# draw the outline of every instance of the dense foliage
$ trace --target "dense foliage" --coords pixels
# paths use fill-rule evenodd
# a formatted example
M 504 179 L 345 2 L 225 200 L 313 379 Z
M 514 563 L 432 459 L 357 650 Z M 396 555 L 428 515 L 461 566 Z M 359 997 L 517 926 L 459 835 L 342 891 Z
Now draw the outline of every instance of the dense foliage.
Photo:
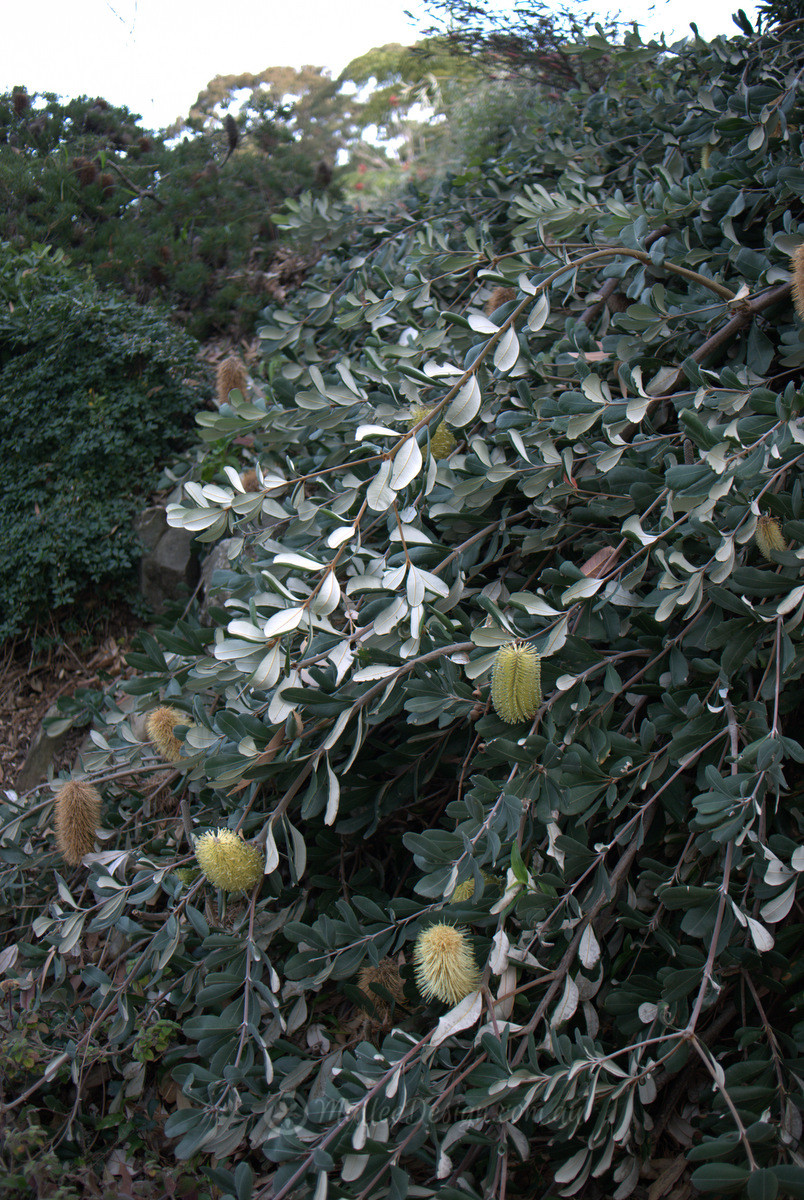
M 62 103 L 55 95 L 30 96 L 20 88 L 0 98 L 0 238 L 19 248 L 42 242 L 64 249 L 76 263 L 91 267 L 99 283 L 123 289 L 141 301 L 167 302 L 195 336 L 250 331 L 267 298 L 295 278 L 276 259 L 275 233 L 270 215 L 289 196 L 311 187 L 323 190 L 332 174 L 316 175 L 322 154 L 322 137 L 296 142 L 293 110 L 265 87 L 238 114 L 237 146 L 231 157 L 219 107 L 172 138 L 144 129 L 130 112 L 87 97 Z M 340 142 L 323 138 L 332 160 Z M 295 71 L 282 84 L 292 88 Z
M 643 20 L 643 14 L 624 9 L 615 18 L 611 15 L 602 17 L 582 5 L 559 6 L 539 0 L 516 0 L 502 8 L 493 0 L 428 0 L 427 13 L 433 24 L 427 32 L 430 37 L 443 45 L 449 54 L 492 79 L 505 79 L 537 83 L 560 94 L 591 81 L 597 73 L 590 63 L 566 54 L 568 44 L 579 43 L 595 30 L 615 37 L 619 23 L 630 20 Z
M 140 553 L 130 521 L 158 479 L 160 466 L 189 440 L 192 418 L 203 396 L 196 345 L 164 316 L 113 291 L 101 291 L 87 275 L 71 267 L 63 255 L 40 245 L 19 253 L 6 243 L 0 247 L 0 424 L 4 431 L 5 468 L 0 479 L 0 640 L 41 623 L 46 629 L 51 611 L 111 585 L 130 595 L 132 567 Z
M 225 438 L 258 480 L 251 492 L 231 465 L 211 483 L 188 479 L 168 515 L 223 555 L 208 612 L 145 636 L 131 662 L 141 673 L 110 697 L 84 769 L 104 795 L 104 849 L 68 872 L 52 847 L 50 793 L 34 804 L 6 796 L 0 849 L 17 1084 L 30 1121 L 87 1154 L 102 1119 L 129 1121 L 146 1149 L 164 1132 L 218 1196 L 356 1198 L 668 1195 L 684 1173 L 703 1194 L 804 1196 L 799 874 L 804 870 L 801 746 L 804 339 L 790 299 L 789 256 L 802 241 L 801 42 L 784 31 L 660 50 L 631 35 L 619 46 L 596 34 L 565 53 L 605 73 L 607 83 L 537 100 L 507 152 L 385 212 L 363 216 L 305 195 L 288 207 L 284 228 L 328 247 L 305 289 L 265 314 L 265 387 L 198 418 L 213 449 Z M 540 653 L 542 700 L 533 717 L 510 725 L 491 706 L 489 672 L 499 647 L 515 640 Z M 221 893 L 193 869 L 193 835 L 211 831 L 202 861 L 232 843 L 247 872 L 252 856 L 219 827 L 255 840 L 265 855 L 265 877 L 249 894 Z M 426 986 L 434 941 L 413 943 L 437 923 L 467 930 L 445 984 Z M 167 775 L 142 726 L 154 707 L 184 750 Z M 453 1009 L 420 993 L 452 995 L 473 988 Z M 446 424 L 458 440 L 453 450 L 434 440 Z M 50 1023 L 33 1032 L 24 1007 Z

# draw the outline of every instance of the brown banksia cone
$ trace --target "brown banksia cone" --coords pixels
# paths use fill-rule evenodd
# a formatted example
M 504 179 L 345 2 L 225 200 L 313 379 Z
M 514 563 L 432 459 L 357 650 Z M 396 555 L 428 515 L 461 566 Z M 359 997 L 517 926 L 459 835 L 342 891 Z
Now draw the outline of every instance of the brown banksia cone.
M 791 258 L 792 286 L 792 297 L 796 313 L 800 321 L 804 322 L 804 242 L 796 248 Z
M 258 847 L 246 842 L 240 834 L 221 827 L 217 831 L 209 831 L 195 841 L 195 855 L 200 868 L 207 880 L 215 886 L 225 891 L 251 890 L 264 875 L 265 855 Z
M 494 311 L 509 301 L 516 299 L 517 293 L 514 289 L 500 286 L 497 286 L 493 291 L 485 306 L 485 314 L 490 317 Z
M 247 387 L 247 374 L 245 366 L 240 359 L 235 356 L 229 356 L 219 364 L 216 377 L 217 395 L 219 406 L 228 402 L 229 394 L 232 390 L 237 389 L 245 396 Z
M 176 777 L 176 772 L 172 769 L 155 774 L 150 778 L 148 797 L 153 805 L 155 812 L 162 814 L 173 813 L 178 807 L 181 799 L 180 794 L 173 791 L 170 784 Z
M 443 421 L 430 438 L 430 450 L 433 457 L 439 461 L 449 456 L 456 445 L 456 440 L 452 432 Z M 428 415 L 429 411 L 424 405 L 413 405 L 408 426 L 411 428 Z
M 101 796 L 93 786 L 82 780 L 70 780 L 62 786 L 55 797 L 55 829 L 58 848 L 66 863 L 72 866 L 80 864 L 86 854 L 92 851 L 101 815 Z
M 493 707 L 501 719 L 509 723 L 516 723 L 531 719 L 535 714 L 542 700 L 541 683 L 540 656 L 532 647 L 523 643 L 513 642 L 500 647 L 493 662 L 491 695 Z
M 787 550 L 787 544 L 778 521 L 774 517 L 767 515 L 758 516 L 755 532 L 755 540 L 757 547 L 765 559 L 770 560 L 772 552 L 781 552 Z
M 480 975 L 466 931 L 446 923 L 438 923 L 430 926 L 419 934 L 414 947 L 413 960 L 415 965 L 417 986 L 424 999 L 437 999 L 453 1007 L 480 986 Z
M 392 997 L 395 1005 L 405 1007 L 404 986 L 397 963 L 391 957 L 385 957 L 375 966 L 363 966 L 358 975 L 357 986 L 370 1002 L 374 1010 L 373 1016 L 380 1024 L 385 1025 L 391 1020 L 392 1009 L 385 997 L 372 990 L 372 985 L 377 985 Z
M 186 725 L 191 724 L 186 714 L 175 708 L 167 706 L 161 706 L 149 714 L 146 720 L 146 730 L 153 745 L 165 759 L 171 762 L 177 762 L 181 757 L 181 750 L 182 744 L 172 731 L 178 725 Z
M 98 167 L 95 162 L 84 157 L 76 157 L 71 162 L 71 167 L 75 172 L 81 187 L 86 187 L 94 183 L 98 175 Z
M 258 493 L 261 489 L 255 470 L 251 469 L 244 472 L 240 475 L 241 484 L 247 493 Z
M 626 294 L 620 291 L 616 291 L 607 297 L 606 301 L 606 305 L 610 313 L 615 314 L 624 312 L 628 309 L 632 302 Z

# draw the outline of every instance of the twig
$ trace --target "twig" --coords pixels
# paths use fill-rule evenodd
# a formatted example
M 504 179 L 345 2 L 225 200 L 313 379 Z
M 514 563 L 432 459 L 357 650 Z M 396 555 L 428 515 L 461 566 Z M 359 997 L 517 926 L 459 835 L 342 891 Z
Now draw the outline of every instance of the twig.
M 727 323 L 707 339 L 690 357 L 697 363 L 701 363 L 711 354 L 730 341 L 735 334 L 747 326 L 757 314 L 774 304 L 787 298 L 791 291 L 791 283 L 784 283 L 766 293 L 740 301 L 737 310 Z M 674 376 L 664 387 L 662 395 L 655 397 L 648 406 L 642 419 L 654 412 L 660 403 L 673 393 L 679 384 L 687 379 L 683 370 L 679 368 Z M 625 427 L 621 435 L 624 440 L 629 440 L 641 426 L 633 422 Z
M 709 984 L 712 980 L 712 972 L 718 948 L 718 943 L 727 901 L 734 846 L 732 839 L 727 845 L 721 883 L 719 889 L 719 901 L 709 950 L 703 972 L 702 980 L 686 1030 L 688 1034 L 693 1035 L 702 1008 Z M 732 776 L 738 772 L 737 759 L 739 751 L 738 728 L 735 711 L 728 696 L 724 696 L 724 705 L 727 716 L 732 759 L 731 770 Z
M 132 192 L 141 199 L 147 198 L 153 200 L 161 211 L 165 209 L 165 203 L 153 191 L 141 188 L 127 177 L 117 164 L 111 160 L 108 160 L 106 165 L 112 169 Z
M 512 1061 L 512 1067 L 518 1066 L 528 1048 L 528 1035 L 535 1030 L 553 999 L 563 985 L 565 977 L 576 954 L 585 930 L 608 904 L 613 903 L 644 840 L 635 835 L 628 848 L 613 870 L 609 880 L 610 895 L 601 895 L 586 915 L 578 923 L 575 934 L 556 971 L 556 977 L 543 997 L 532 1017 L 519 1033 L 524 1039 Z M 655 817 L 655 795 L 642 810 L 642 834 L 646 834 Z
M 700 1041 L 694 1034 L 690 1034 L 689 1040 L 710 1074 L 717 1089 L 720 1093 L 731 1114 L 738 1131 L 739 1138 L 743 1145 L 750 1168 L 753 1172 L 758 1168 L 746 1130 L 739 1113 L 724 1086 L 720 1080 L 718 1072 L 712 1064 Z

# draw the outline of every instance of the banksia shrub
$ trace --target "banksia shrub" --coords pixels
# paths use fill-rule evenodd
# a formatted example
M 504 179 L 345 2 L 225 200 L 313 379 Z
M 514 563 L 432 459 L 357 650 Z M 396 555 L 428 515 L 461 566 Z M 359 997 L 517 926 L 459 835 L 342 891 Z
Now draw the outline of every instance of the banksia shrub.
M 791 258 L 792 286 L 792 296 L 796 313 L 799 319 L 804 323 L 804 242 L 796 248 Z
M 209 831 L 196 840 L 195 856 L 206 879 L 215 886 L 225 891 L 251 890 L 260 880 L 264 872 L 265 859 L 261 850 L 243 839 L 241 835 L 224 828 L 220 828 L 216 831 Z
M 93 786 L 82 780 L 70 780 L 62 786 L 55 798 L 55 829 L 58 848 L 66 863 L 72 866 L 80 864 L 84 856 L 93 850 L 96 831 L 100 824 L 101 808 L 101 796 Z
M 176 725 L 185 725 L 189 723 L 186 714 L 177 709 L 167 706 L 160 706 L 148 715 L 146 722 L 147 733 L 153 745 L 165 759 L 174 763 L 181 758 L 181 743 L 175 735 L 173 731 Z
M 229 356 L 219 364 L 216 377 L 217 397 L 219 405 L 225 404 L 228 400 L 229 394 L 235 388 L 245 395 L 247 384 L 247 374 L 245 366 L 240 359 L 235 356 Z
M 493 706 L 500 718 L 510 724 L 533 718 L 542 700 L 540 656 L 528 644 L 513 642 L 500 647 L 493 663 L 491 696 Z
M 775 518 L 768 515 L 763 515 L 758 518 L 755 533 L 755 541 L 757 546 L 764 558 L 771 560 L 771 552 L 781 552 L 787 549 L 787 543 L 781 530 L 780 524 Z
M 514 289 L 499 286 L 494 289 L 485 306 L 485 312 L 487 316 L 491 316 L 493 312 L 504 304 L 516 299 L 517 293 Z
M 446 923 L 438 923 L 430 926 L 419 934 L 414 947 L 413 958 L 416 970 L 416 983 L 424 999 L 437 999 L 453 1007 L 479 986 L 480 975 L 466 931 Z
M 396 1005 L 405 1005 L 404 987 L 397 963 L 391 958 L 385 957 L 375 966 L 364 966 L 359 972 L 357 985 L 373 1006 L 376 1018 L 382 1024 L 386 1024 L 390 1019 L 392 1010 L 385 998 L 372 990 L 372 985 L 377 985 L 392 996 Z
M 430 437 L 430 450 L 433 457 L 437 460 L 441 460 L 449 456 L 456 445 L 456 440 L 452 432 L 442 421 L 438 428 Z M 424 405 L 413 405 L 409 424 L 411 428 L 428 415 L 429 411 Z

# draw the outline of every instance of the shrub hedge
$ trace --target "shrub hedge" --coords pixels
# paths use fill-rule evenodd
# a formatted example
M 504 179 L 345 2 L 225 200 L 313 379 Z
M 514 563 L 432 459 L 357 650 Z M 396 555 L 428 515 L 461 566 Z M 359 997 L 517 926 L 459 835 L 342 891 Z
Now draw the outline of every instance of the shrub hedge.
M 62 253 L 39 245 L 19 253 L 3 243 L 0 264 L 0 423 L 5 432 L 6 467 L 0 479 L 0 640 L 47 621 L 48 613 L 103 585 L 131 594 L 130 568 L 137 554 L 131 518 L 157 481 L 163 463 L 191 438 L 192 416 L 200 404 L 202 371 L 195 343 L 156 310 L 142 307 L 113 291 L 102 292 L 88 276 L 71 267 Z

